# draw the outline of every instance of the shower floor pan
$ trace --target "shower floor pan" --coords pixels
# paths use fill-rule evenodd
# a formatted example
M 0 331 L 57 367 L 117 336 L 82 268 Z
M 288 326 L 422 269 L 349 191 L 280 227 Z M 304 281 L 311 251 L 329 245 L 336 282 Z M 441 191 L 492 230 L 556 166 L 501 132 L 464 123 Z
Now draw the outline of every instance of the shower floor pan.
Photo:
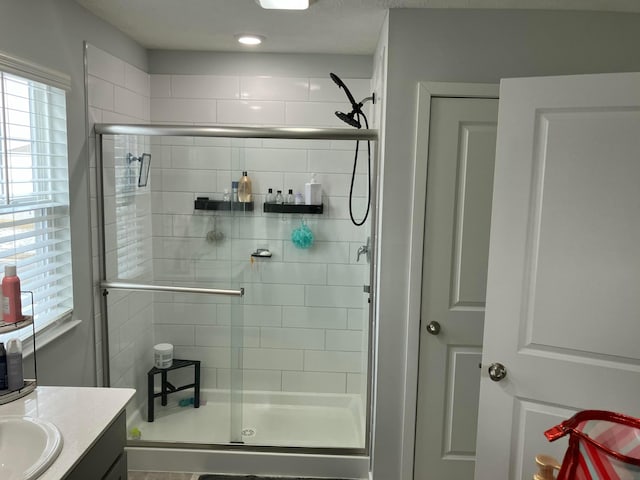
M 364 448 L 363 414 L 359 395 L 343 395 L 272 392 L 243 392 L 241 439 L 244 444 L 264 446 L 320 448 L 342 448 L 359 449 Z M 189 443 L 202 444 L 228 444 L 230 440 L 230 408 L 228 393 L 211 390 L 202 390 L 201 394 L 205 403 L 195 410 L 192 405 L 180 407 L 178 398 L 163 407 L 157 404 L 154 423 L 147 422 L 144 408 L 134 412 L 128 423 L 129 432 L 135 426 L 141 433 L 140 440 L 148 442 Z

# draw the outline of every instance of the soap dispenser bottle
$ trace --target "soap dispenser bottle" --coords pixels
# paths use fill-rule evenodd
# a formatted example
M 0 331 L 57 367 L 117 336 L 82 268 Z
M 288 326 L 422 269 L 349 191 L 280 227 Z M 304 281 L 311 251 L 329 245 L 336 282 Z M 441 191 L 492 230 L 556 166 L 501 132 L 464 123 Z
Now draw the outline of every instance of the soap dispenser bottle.
M 321 184 L 315 181 L 315 173 L 313 173 L 309 182 L 305 184 L 305 205 L 321 205 L 322 202 L 321 197 Z
M 238 201 L 243 203 L 247 203 L 251 202 L 252 198 L 252 186 L 250 178 L 248 176 L 246 171 L 243 171 L 241 179 L 239 180 L 238 189 Z
M 23 366 L 23 352 L 21 340 L 14 338 L 7 341 L 6 356 L 7 386 L 10 391 L 14 391 L 22 389 L 24 385 Z

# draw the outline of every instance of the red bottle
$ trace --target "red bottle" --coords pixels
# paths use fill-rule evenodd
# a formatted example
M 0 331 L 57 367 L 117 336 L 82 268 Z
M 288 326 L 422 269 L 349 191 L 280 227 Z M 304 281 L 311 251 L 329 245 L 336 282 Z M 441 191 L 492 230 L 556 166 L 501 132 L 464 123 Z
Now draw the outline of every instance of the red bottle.
M 21 306 L 20 287 L 20 280 L 16 274 L 16 265 L 5 266 L 5 275 L 2 281 L 2 286 L 3 304 L 2 308 L 3 312 L 3 321 L 7 323 L 15 323 L 23 319 Z

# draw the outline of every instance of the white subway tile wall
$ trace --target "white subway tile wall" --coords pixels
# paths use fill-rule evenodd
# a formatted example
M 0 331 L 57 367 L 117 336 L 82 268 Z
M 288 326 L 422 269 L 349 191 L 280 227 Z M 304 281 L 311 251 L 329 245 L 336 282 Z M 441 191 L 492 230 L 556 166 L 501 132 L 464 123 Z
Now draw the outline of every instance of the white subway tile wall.
M 103 185 L 105 197 L 105 239 L 108 278 L 150 281 L 152 277 L 151 244 L 152 236 L 150 187 L 137 188 L 139 162 L 130 163 L 127 159 L 128 152 L 138 157 L 143 153 L 151 152 L 149 139 L 142 137 L 107 136 L 103 141 Z M 90 174 L 90 190 L 94 284 L 99 281 L 97 187 L 94 137 L 92 133 L 93 123 L 101 122 L 150 123 L 150 75 L 93 46 L 87 45 L 87 73 L 89 118 Z M 112 291 L 108 295 L 110 382 L 111 386 L 137 388 L 136 398 L 130 407 L 134 409 L 144 404 L 146 396 L 146 373 L 152 364 L 154 311 L 152 294 Z M 102 344 L 100 304 L 102 291 L 96 287 L 94 296 L 98 385 L 102 385 Z
M 365 403 L 368 356 L 368 305 L 362 286 L 369 283 L 369 267 L 363 257 L 357 262 L 357 251 L 370 234 L 370 222 L 355 228 L 349 219 L 349 196 L 355 141 L 322 141 L 171 137 L 131 138 L 119 137 L 104 143 L 105 173 L 105 214 L 108 274 L 113 278 L 142 279 L 174 284 L 218 288 L 246 288 L 241 307 L 227 297 L 180 294 L 130 294 L 112 291 L 109 298 L 111 380 L 114 386 L 133 386 L 144 396 L 153 343 L 166 342 L 175 344 L 175 358 L 202 360 L 202 388 L 230 388 L 231 345 L 242 342 L 243 388 L 251 390 L 358 394 Z M 89 118 L 95 122 L 318 126 L 347 127 L 335 118 L 334 112 L 351 110 L 345 95 L 330 79 L 290 77 L 179 75 L 149 75 L 95 47 L 88 47 Z M 267 189 L 301 192 L 313 173 L 322 185 L 324 212 L 321 216 L 262 213 L 262 205 Z M 219 199 L 245 169 L 251 176 L 255 203 L 255 211 L 240 213 L 194 211 L 193 204 L 198 195 Z M 152 154 L 150 188 L 135 191 L 134 199 L 122 194 L 123 184 L 129 177 L 126 152 L 147 148 Z M 367 208 L 367 144 L 360 142 L 352 212 L 359 221 Z M 316 238 L 311 249 L 299 249 L 291 242 L 291 232 L 305 221 Z M 358 101 L 370 95 L 369 79 L 344 79 Z M 97 215 L 92 216 L 93 262 L 97 266 Z M 273 253 L 271 259 L 254 259 L 249 255 L 258 248 L 267 248 Z M 116 227 L 127 211 L 127 230 Z M 96 191 L 92 184 L 92 210 L 96 202 Z M 91 178 L 94 183 L 97 174 L 92 163 Z M 125 248 L 143 244 L 146 249 Z M 189 371 L 177 376 L 189 379 Z
M 243 349 L 244 388 L 273 391 L 359 394 L 365 402 L 368 353 L 368 305 L 362 286 L 369 283 L 369 267 L 363 255 L 357 262 L 357 251 L 370 234 L 370 222 L 356 228 L 349 219 L 349 195 L 355 148 L 355 141 L 318 141 L 166 137 L 152 139 L 153 162 L 153 248 L 155 280 L 166 282 L 224 288 L 244 287 L 243 308 L 232 308 L 227 299 L 171 294 L 170 303 L 156 304 L 156 339 L 180 345 L 176 353 L 203 360 L 203 388 L 229 388 L 231 325 L 244 327 Z M 344 126 L 333 113 L 351 109 L 345 96 L 329 78 L 151 75 L 151 120 L 160 123 L 209 123 L 248 125 Z M 323 215 L 301 215 L 262 213 L 262 204 L 268 189 L 301 192 L 313 173 L 322 185 L 324 209 Z M 238 213 L 193 211 L 193 202 L 198 195 L 221 200 L 225 189 L 231 190 L 231 180 L 238 180 L 245 169 L 251 178 L 255 202 L 254 211 Z M 359 221 L 367 209 L 367 143 L 360 143 L 352 213 Z M 296 248 L 291 241 L 291 232 L 305 220 L 316 239 L 311 249 Z M 358 101 L 370 95 L 370 80 L 345 79 Z M 268 259 L 254 259 L 249 255 L 258 248 L 268 248 L 273 256 Z M 222 239 L 207 241 L 207 232 L 222 232 Z

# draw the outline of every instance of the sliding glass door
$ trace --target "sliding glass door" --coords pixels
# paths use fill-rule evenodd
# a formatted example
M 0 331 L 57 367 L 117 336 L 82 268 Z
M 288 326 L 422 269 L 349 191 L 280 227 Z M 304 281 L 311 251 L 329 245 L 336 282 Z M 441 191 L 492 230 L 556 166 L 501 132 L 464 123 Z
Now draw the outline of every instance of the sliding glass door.
M 369 404 L 371 247 L 373 209 L 368 186 L 376 183 L 370 178 L 366 156 L 353 170 L 354 140 L 103 135 L 102 139 L 101 196 L 104 261 L 101 266 L 106 307 L 103 311 L 108 356 L 105 363 L 110 386 L 136 387 L 137 394 L 129 409 L 129 431 L 132 442 L 173 445 L 241 445 L 280 448 L 297 447 L 357 453 L 365 451 Z M 173 352 L 173 366 L 167 370 L 154 365 L 154 345 L 169 344 Z M 236 202 L 234 184 L 246 172 L 252 183 L 251 202 Z M 320 203 L 304 204 L 305 189 L 313 177 L 321 192 Z

